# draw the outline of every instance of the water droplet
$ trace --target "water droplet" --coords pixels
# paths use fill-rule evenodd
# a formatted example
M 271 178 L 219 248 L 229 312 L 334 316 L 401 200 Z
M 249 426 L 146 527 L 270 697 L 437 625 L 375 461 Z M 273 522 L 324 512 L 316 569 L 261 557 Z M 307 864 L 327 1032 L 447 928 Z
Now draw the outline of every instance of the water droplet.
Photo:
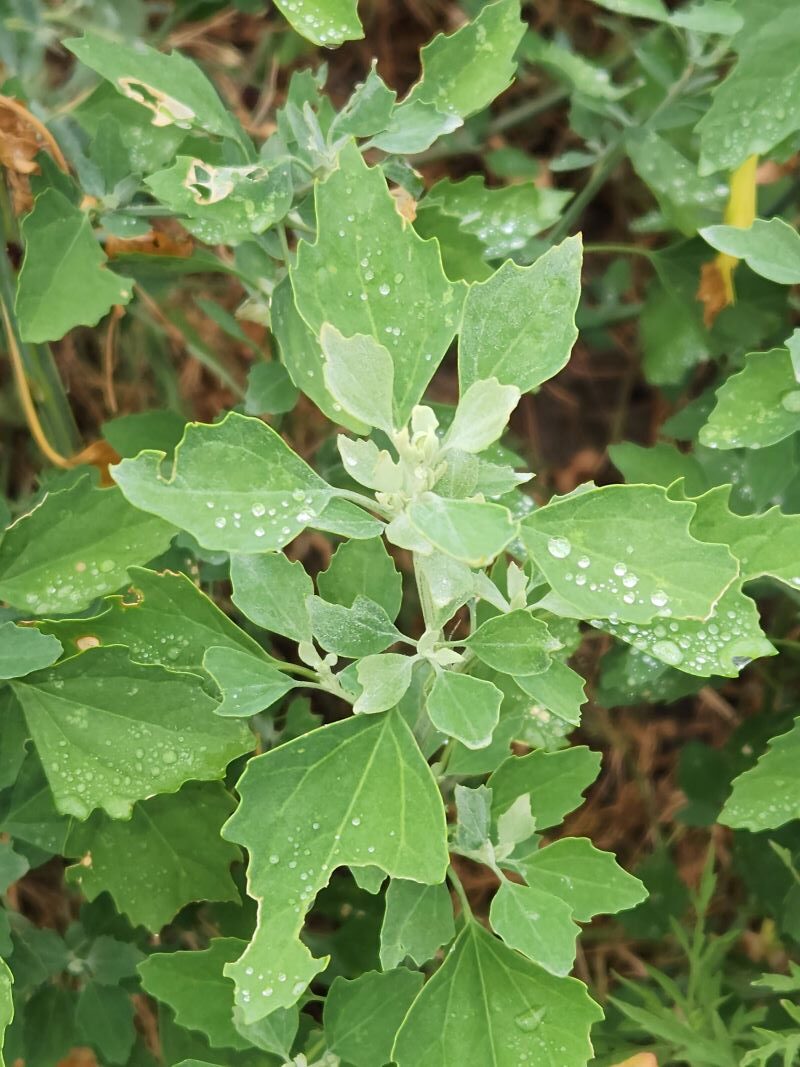
M 670 640 L 661 640 L 654 643 L 652 647 L 653 654 L 668 664 L 673 666 L 682 662 L 683 658 L 683 653 L 676 643 Z
M 572 548 L 570 541 L 564 537 L 551 537 L 548 541 L 547 546 L 548 552 L 554 557 L 560 559 L 566 558 L 570 555 Z
M 531 1008 L 530 1010 L 519 1015 L 515 1019 L 515 1023 L 518 1028 L 524 1032 L 529 1033 L 535 1031 L 541 1025 L 546 1013 L 546 1008 Z
M 794 389 L 784 395 L 781 401 L 782 406 L 787 412 L 800 414 L 800 389 Z
M 663 607 L 667 605 L 669 599 L 667 594 L 662 590 L 657 589 L 651 594 L 650 599 L 652 604 L 657 607 Z

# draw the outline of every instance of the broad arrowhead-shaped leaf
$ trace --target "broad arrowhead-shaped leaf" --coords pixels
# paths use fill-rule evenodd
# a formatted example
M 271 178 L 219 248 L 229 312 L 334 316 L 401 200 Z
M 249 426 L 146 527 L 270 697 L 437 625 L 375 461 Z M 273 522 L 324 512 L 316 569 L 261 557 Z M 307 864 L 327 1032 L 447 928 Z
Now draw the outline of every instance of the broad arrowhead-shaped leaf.
M 206 548 L 242 553 L 265 552 L 281 548 L 319 517 L 335 491 L 292 451 L 275 431 L 259 420 L 230 412 L 218 425 L 191 423 L 176 450 L 173 469 L 164 475 L 164 452 L 143 451 L 134 459 L 124 459 L 111 471 L 126 497 L 138 508 L 169 519 L 192 534 Z
M 612 914 L 635 906 L 647 897 L 647 891 L 641 881 L 619 866 L 613 853 L 597 850 L 587 838 L 569 838 L 560 839 L 528 855 L 520 865 L 527 882 L 560 898 L 568 904 L 576 921 L 587 922 L 599 914 Z
M 402 577 L 381 539 L 374 538 L 368 541 L 346 541 L 339 545 L 332 557 L 327 569 L 318 574 L 317 583 L 320 595 L 330 603 L 351 607 L 359 595 L 365 596 L 381 605 L 389 617 L 394 621 L 400 610 L 402 599 Z
M 551 973 L 562 977 L 568 974 L 574 964 L 577 936 L 580 929 L 573 920 L 571 908 L 566 902 L 538 885 L 525 885 L 504 881 L 491 902 L 490 921 L 495 932 L 500 935 L 509 947 L 516 949 Z
M 216 701 L 204 691 L 202 679 L 195 675 L 172 672 L 158 666 L 132 663 L 123 647 L 95 648 L 13 683 L 60 811 L 82 819 L 101 806 L 114 818 L 128 818 L 134 803 L 157 792 L 173 792 L 189 779 L 221 778 L 230 760 L 248 750 L 252 738 L 244 725 L 215 716 Z
M 631 623 L 645 623 L 656 617 L 706 619 L 721 594 L 737 576 L 738 564 L 724 545 L 703 544 L 692 537 L 689 528 L 695 505 L 686 508 L 668 497 L 665 489 L 656 486 L 624 485 L 590 489 L 556 500 L 525 518 L 521 525 L 522 540 L 556 594 L 561 595 L 586 618 L 604 618 Z
M 782 12 L 777 11 L 760 20 L 752 30 L 747 29 L 736 41 L 742 45 L 738 61 L 728 76 L 714 92 L 711 106 L 704 114 L 697 126 L 701 139 L 701 173 L 706 174 L 721 170 L 733 170 L 753 154 L 765 154 L 800 127 L 797 102 L 800 91 L 800 71 L 796 62 L 796 10 L 790 1 Z M 749 122 L 742 122 L 743 111 Z
M 357 14 L 357 0 L 303 0 L 299 3 L 288 0 L 276 0 L 276 5 L 298 33 L 318 45 L 329 47 L 336 47 L 349 40 L 355 40 L 363 37 L 363 30 Z
M 757 764 L 734 780 L 732 792 L 725 805 L 719 819 L 723 824 L 756 832 L 776 828 L 791 820 L 800 818 L 800 777 L 798 773 L 798 760 L 800 756 L 800 718 L 790 731 L 773 739 Z
M 341 408 L 366 426 L 380 428 L 391 435 L 394 427 L 393 398 L 394 364 L 391 356 L 385 347 L 369 335 L 360 334 L 353 337 L 344 337 L 332 324 L 324 323 L 320 333 L 320 341 L 325 359 L 323 375 L 328 391 Z
M 59 641 L 54 637 L 42 634 L 36 629 L 18 626 L 11 622 L 0 623 L 0 680 L 21 677 L 50 665 L 61 655 L 62 647 Z
M 724 449 L 743 448 L 761 448 L 778 442 L 800 430 L 800 384 L 797 380 L 789 353 L 785 348 L 778 348 L 769 351 L 749 354 L 742 370 L 728 378 L 718 390 L 716 396 L 716 405 L 699 434 L 700 443 L 708 447 Z
M 380 960 L 384 971 L 398 966 L 408 957 L 419 967 L 431 959 L 440 947 L 449 943 L 455 935 L 452 899 L 445 883 L 429 886 L 410 881 L 392 878 L 385 893 L 385 909 L 381 932 Z
M 381 712 L 397 706 L 411 684 L 414 661 L 413 656 L 391 653 L 384 654 L 367 656 L 358 661 L 356 669 L 358 682 L 362 689 L 353 707 L 354 712 L 358 714 L 372 714 Z
M 72 38 L 63 42 L 81 61 L 111 83 L 117 91 L 150 110 L 152 124 L 157 127 L 174 125 L 182 129 L 196 128 L 236 140 L 242 137 L 241 131 L 231 112 L 226 109 L 213 86 L 196 64 L 177 52 L 164 54 L 139 42 L 133 45 L 87 32 L 82 38 Z
M 800 234 L 777 216 L 768 220 L 756 219 L 748 229 L 724 225 L 711 226 L 701 231 L 703 238 L 715 249 L 745 261 L 754 272 L 778 284 L 791 285 L 800 283 Z
M 223 974 L 223 965 L 235 961 L 241 954 L 247 943 L 236 938 L 223 937 L 211 940 L 207 949 L 195 951 L 162 952 L 149 956 L 138 968 L 144 990 L 158 1000 L 169 1005 L 175 1013 L 175 1019 L 181 1026 L 202 1032 L 214 1047 L 245 1049 L 253 1047 L 237 1030 L 233 1022 L 234 1000 L 234 986 L 232 981 Z
M 146 563 L 166 549 L 175 531 L 174 527 L 131 506 L 117 489 L 98 489 L 86 476 L 67 489 L 47 494 L 32 511 L 20 517 L 7 531 L 0 545 L 0 596 L 21 609 L 39 614 L 62 613 L 85 609 L 99 596 L 114 591 L 126 582 L 130 565 Z
M 306 601 L 313 593 L 313 582 L 299 561 L 290 562 L 281 552 L 261 555 L 233 556 L 231 560 L 231 578 L 234 590 L 233 601 L 246 616 L 258 625 L 268 630 L 288 637 L 298 642 L 312 640 L 311 624 Z
M 398 1030 L 409 1008 L 422 988 L 423 974 L 402 968 L 386 972 L 367 971 L 351 982 L 339 976 L 333 982 L 325 1000 L 323 1020 L 328 1049 L 353 1067 L 381 1067 L 391 1060 L 393 1044 Z
M 693 236 L 701 227 L 718 219 L 724 207 L 726 188 L 714 177 L 698 175 L 696 164 L 688 159 L 667 140 L 651 129 L 643 130 L 637 128 L 632 130 L 626 139 L 628 154 L 635 171 L 653 193 L 667 222 L 687 236 Z
M 459 342 L 459 376 L 462 391 L 479 380 L 495 376 L 502 384 L 516 386 L 522 393 L 533 390 L 561 370 L 568 360 L 577 335 L 575 316 L 579 298 L 582 246 L 580 237 L 571 237 L 547 252 L 529 267 L 520 267 L 509 260 L 484 282 L 473 285 L 468 292 Z
M 593 1023 L 603 1017 L 600 1008 L 590 999 L 583 984 L 574 979 L 554 977 L 503 944 L 476 923 L 467 923 L 444 963 L 430 979 L 411 1008 L 397 1036 L 393 1056 L 399 1067 L 461 1067 L 468 1063 L 492 1064 L 496 1067 L 517 1067 L 524 1058 L 542 1067 L 584 1067 L 593 1053 L 588 1034 Z M 453 1004 L 471 1006 L 467 1011 L 452 1011 Z
M 18 281 L 16 309 L 22 340 L 35 343 L 58 340 L 74 327 L 80 325 L 95 325 L 115 305 L 126 305 L 132 297 L 133 280 L 116 274 L 105 267 L 106 257 L 93 233 L 88 216 L 56 189 L 49 188 L 39 195 L 22 225 L 25 256 Z
M 249 851 L 248 892 L 259 902 L 259 921 L 253 940 L 241 959 L 225 969 L 237 984 L 236 1000 L 246 1022 L 252 1022 L 279 1008 L 294 1004 L 313 977 L 325 967 L 327 960 L 314 958 L 299 939 L 304 914 L 338 865 L 375 866 L 393 877 L 433 884 L 443 881 L 447 864 L 444 808 L 432 776 L 406 724 L 397 711 L 381 716 L 358 716 L 321 728 L 250 761 L 240 784 L 241 806 L 225 828 L 225 836 L 242 844 Z
M 583 801 L 582 793 L 596 778 L 600 765 L 600 755 L 581 745 L 554 752 L 536 750 L 524 756 L 509 756 L 488 779 L 488 786 L 492 792 L 492 807 L 495 818 L 505 812 L 519 796 L 530 795 L 532 812 L 539 831 L 558 825 L 567 813 L 578 807 Z
M 490 744 L 493 732 L 498 723 L 503 695 L 501 691 L 490 682 L 461 673 L 440 670 L 427 697 L 426 708 L 429 718 L 437 730 L 460 741 L 470 749 L 484 748 Z
M 290 676 L 282 672 L 268 658 L 228 647 L 211 647 L 206 653 L 203 664 L 205 670 L 210 674 L 223 696 L 222 703 L 217 706 L 215 713 L 224 717 L 246 717 L 251 716 L 269 708 L 295 687 L 296 683 Z
M 387 348 L 394 364 L 394 409 L 397 426 L 404 425 L 443 357 L 457 329 L 465 286 L 450 284 L 444 273 L 437 243 L 423 241 L 398 212 L 380 168 L 368 168 L 355 145 L 347 145 L 339 157 L 339 168 L 316 188 L 318 239 L 313 245 L 301 241 L 292 279 L 298 310 L 317 336 L 328 321 L 347 337 L 365 333 Z
M 49 620 L 43 621 L 38 627 L 41 632 L 55 635 L 63 644 L 69 655 L 97 645 L 122 645 L 130 649 L 130 659 L 142 663 L 157 663 L 171 668 L 195 671 L 202 669 L 205 652 L 210 646 L 221 646 L 267 657 L 258 644 L 230 620 L 187 575 L 168 572 L 160 573 L 137 567 L 129 567 L 131 587 L 124 595 L 107 598 L 108 608 L 101 614 L 90 618 Z
M 98 812 L 85 824 L 75 829 L 67 846 L 67 854 L 87 853 L 83 861 L 69 868 L 67 877 L 91 901 L 104 891 L 111 894 L 119 911 L 127 915 L 131 922 L 157 932 L 187 904 L 197 901 L 238 901 L 239 895 L 230 873 L 231 864 L 241 859 L 238 847 L 220 838 L 220 828 L 235 808 L 232 798 L 219 782 L 188 782 L 176 793 L 150 797 L 134 805 L 130 820 L 119 821 Z

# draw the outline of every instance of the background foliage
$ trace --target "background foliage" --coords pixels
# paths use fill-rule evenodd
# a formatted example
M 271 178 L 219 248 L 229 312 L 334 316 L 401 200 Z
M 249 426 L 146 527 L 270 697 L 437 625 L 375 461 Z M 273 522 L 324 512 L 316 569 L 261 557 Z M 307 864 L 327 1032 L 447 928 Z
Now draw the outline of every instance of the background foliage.
M 3 516 L 0 568 L 0 1065 L 452 1067 L 466 1065 L 789 1067 L 800 1057 L 800 790 L 796 704 L 800 628 L 800 383 L 798 187 L 800 26 L 794 0 L 573 0 L 563 3 L 313 0 L 148 2 L 0 0 L 0 95 Z

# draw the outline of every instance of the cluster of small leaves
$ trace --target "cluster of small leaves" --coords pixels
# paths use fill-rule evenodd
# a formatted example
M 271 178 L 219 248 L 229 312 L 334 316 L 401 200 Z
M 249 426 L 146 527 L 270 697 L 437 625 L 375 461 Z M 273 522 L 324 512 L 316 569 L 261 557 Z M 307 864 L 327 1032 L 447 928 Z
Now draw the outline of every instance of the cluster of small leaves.
M 105 1064 L 147 1067 L 155 1061 L 134 1020 L 133 993 L 144 991 L 157 1006 L 162 1063 L 195 1067 L 296 1063 L 454 1067 L 472 1063 L 584 1067 L 593 1055 L 590 1031 L 604 1014 L 572 972 L 580 923 L 629 909 L 631 929 L 647 929 L 649 876 L 635 877 L 587 840 L 557 831 L 599 773 L 599 754 L 568 742 L 585 702 L 584 680 L 569 663 L 585 624 L 616 639 L 599 681 L 612 703 L 674 699 L 776 653 L 745 585 L 769 579 L 795 612 L 800 592 L 800 500 L 795 458 L 800 419 L 800 344 L 782 312 L 747 316 L 764 294 L 800 282 L 800 236 L 780 216 L 721 225 L 728 173 L 756 154 L 786 159 L 800 132 L 792 3 L 772 0 L 766 22 L 752 1 L 691 3 L 671 12 L 658 0 L 601 0 L 607 14 L 648 20 L 628 82 L 526 27 L 518 0 L 496 0 L 422 50 L 420 79 L 401 100 L 373 68 L 338 112 L 310 71 L 294 74 L 271 136 L 257 145 L 196 63 L 103 28 L 64 42 L 91 91 L 54 127 L 78 181 L 41 153 L 13 311 L 20 344 L 43 345 L 132 301 L 153 263 L 130 246 L 111 260 L 102 247 L 149 232 L 148 213 L 173 215 L 194 240 L 190 255 L 160 257 L 165 273 L 234 272 L 248 293 L 238 316 L 269 326 L 279 358 L 253 366 L 244 403 L 212 424 L 117 419 L 107 435 L 122 457 L 103 488 L 85 468 L 61 473 L 21 509 L 0 540 L 0 832 L 0 891 L 56 854 L 82 905 L 63 937 L 0 909 L 0 1060 L 50 1067 L 75 1044 L 89 1044 Z M 665 440 L 650 450 L 621 444 L 612 455 L 627 484 L 583 485 L 538 507 L 524 487 L 532 476 L 503 439 L 517 404 L 565 367 L 576 339 L 583 250 L 567 195 L 527 180 L 497 189 L 477 177 L 440 181 L 424 194 L 411 160 L 443 137 L 471 138 L 477 118 L 512 81 L 519 62 L 550 70 L 572 98 L 571 123 L 586 148 L 561 164 L 608 172 L 625 153 L 658 206 L 640 227 L 688 238 L 648 257 L 654 269 L 640 324 L 650 380 L 681 386 L 698 363 L 723 356 L 713 388 L 672 419 L 671 441 L 698 441 L 691 455 Z M 783 720 L 756 764 L 746 765 L 706 822 L 766 832 L 800 817 L 799 726 Z M 327 48 L 362 35 L 355 0 L 280 0 L 276 5 L 298 33 Z M 338 427 L 334 448 L 315 470 L 263 416 L 288 412 L 301 392 Z M 623 1005 L 634 1052 L 645 1032 L 701 1063 L 737 1066 L 713 1034 L 683 1046 L 690 1027 L 632 1002 Z M 688 289 L 708 246 L 741 265 L 743 298 L 708 326 Z M 783 1020 L 760 1030 L 741 1065 L 795 1057 L 798 1037 Z M 483 866 L 498 882 L 487 916 L 473 915 L 458 874 L 465 860 Z M 308 529 L 332 539 L 330 563 L 312 575 L 289 547 Z M 426 390 L 449 351 L 456 350 L 459 392 L 455 405 L 426 402 Z M 781 929 L 797 931 L 797 857 L 784 848 Z M 721 956 L 689 946 L 701 985 Z M 230 579 L 230 613 L 201 589 Z M 690 1018 L 696 1003 L 667 988 L 664 995 Z M 231 332 L 239 321 L 207 308 Z M 736 60 L 710 95 L 730 51 Z

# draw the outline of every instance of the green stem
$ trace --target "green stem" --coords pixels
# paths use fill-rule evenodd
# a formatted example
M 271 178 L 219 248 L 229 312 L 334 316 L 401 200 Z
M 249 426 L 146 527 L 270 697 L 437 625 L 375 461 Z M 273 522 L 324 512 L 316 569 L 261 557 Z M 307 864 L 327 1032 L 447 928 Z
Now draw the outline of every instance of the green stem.
M 550 245 L 555 245 L 568 235 L 586 207 L 606 182 L 624 154 L 624 140 L 622 135 L 607 147 L 594 166 L 588 182 L 570 203 L 562 217 L 549 234 Z
M 360 493 L 354 491 L 343 489 L 336 489 L 336 495 L 357 504 L 367 510 L 374 512 L 384 519 L 391 520 L 394 516 L 390 509 L 380 504 L 376 501 Z
M 639 246 L 620 243 L 592 243 L 584 245 L 584 252 L 591 254 L 603 254 L 638 255 L 646 258 L 652 260 L 655 254 L 652 250 Z
M 474 917 L 466 892 L 460 879 L 457 873 L 452 865 L 449 865 L 447 874 L 454 888 L 459 900 L 465 918 L 472 922 Z

